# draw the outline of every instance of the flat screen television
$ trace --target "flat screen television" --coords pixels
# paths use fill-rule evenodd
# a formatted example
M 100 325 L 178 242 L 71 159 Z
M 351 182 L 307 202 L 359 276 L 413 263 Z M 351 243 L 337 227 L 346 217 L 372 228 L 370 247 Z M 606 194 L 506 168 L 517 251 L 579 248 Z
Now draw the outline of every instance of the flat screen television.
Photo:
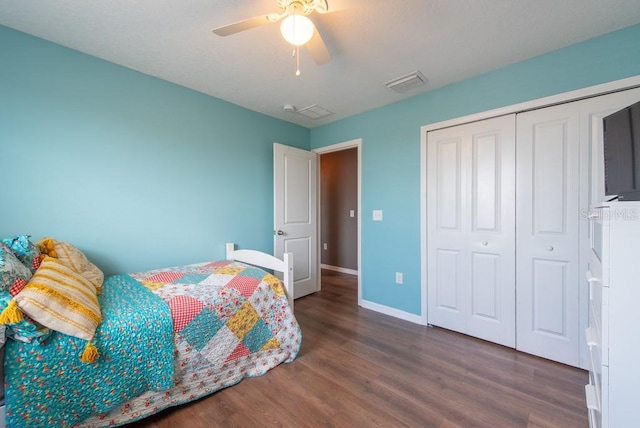
M 603 121 L 604 163 L 605 191 L 608 200 L 618 199 L 620 201 L 635 201 L 640 200 L 640 101 L 634 104 L 605 117 Z

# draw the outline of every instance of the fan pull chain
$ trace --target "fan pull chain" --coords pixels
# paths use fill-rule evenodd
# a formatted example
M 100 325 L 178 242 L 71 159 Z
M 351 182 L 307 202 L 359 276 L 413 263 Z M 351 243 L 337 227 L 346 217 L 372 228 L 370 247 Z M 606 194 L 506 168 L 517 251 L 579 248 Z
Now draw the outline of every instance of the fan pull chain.
M 297 66 L 296 72 L 296 76 L 300 76 L 301 72 L 300 73 L 299 49 L 299 45 L 297 45 L 296 48 L 295 57 L 296 55 L 296 68 Z

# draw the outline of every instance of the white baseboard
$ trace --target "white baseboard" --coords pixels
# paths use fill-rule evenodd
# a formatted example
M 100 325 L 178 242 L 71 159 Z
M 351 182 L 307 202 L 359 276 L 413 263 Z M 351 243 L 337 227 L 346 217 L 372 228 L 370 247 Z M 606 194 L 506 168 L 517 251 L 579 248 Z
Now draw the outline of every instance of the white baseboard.
M 362 299 L 360 306 L 366 309 L 368 309 L 387 315 L 421 325 L 427 325 L 424 320 L 422 316 L 413 314 L 400 310 L 368 301 Z
M 401 319 L 420 325 L 428 325 L 421 315 L 417 315 L 376 303 L 364 300 L 359 300 L 359 306 L 370 310 Z M 323 269 L 330 270 L 358 276 L 358 271 L 346 268 L 339 267 L 323 264 L 319 265 Z
M 356 270 L 346 268 L 338 267 L 324 264 L 320 264 L 321 269 L 325 269 L 334 271 L 342 273 L 354 275 L 358 276 L 358 271 Z

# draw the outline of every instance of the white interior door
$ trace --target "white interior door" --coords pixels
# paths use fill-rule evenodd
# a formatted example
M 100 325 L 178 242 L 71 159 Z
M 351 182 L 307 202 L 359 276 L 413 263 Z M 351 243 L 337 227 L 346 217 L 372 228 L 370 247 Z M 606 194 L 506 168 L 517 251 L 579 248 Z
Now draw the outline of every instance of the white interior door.
M 579 261 L 580 175 L 579 106 L 577 102 L 519 114 L 517 118 L 517 233 L 518 251 L 516 260 L 517 280 L 517 349 L 574 366 L 580 366 L 580 342 L 584 336 L 580 333 L 580 277 L 581 272 Z
M 318 234 L 317 208 L 318 186 L 318 162 L 316 153 L 274 143 L 274 243 L 275 255 L 281 258 L 285 252 L 293 252 L 294 276 L 294 299 L 319 291 L 319 263 L 317 238 Z
M 467 236 L 467 226 L 466 182 L 467 158 L 464 154 L 468 144 L 458 127 L 429 132 L 427 138 L 427 273 L 428 323 L 456 331 L 466 333 L 468 305 L 467 298 L 468 273 Z
M 515 115 L 511 115 L 429 132 L 427 139 L 427 201 L 428 261 L 427 277 L 428 291 L 428 323 L 440 326 L 511 347 L 515 345 Z

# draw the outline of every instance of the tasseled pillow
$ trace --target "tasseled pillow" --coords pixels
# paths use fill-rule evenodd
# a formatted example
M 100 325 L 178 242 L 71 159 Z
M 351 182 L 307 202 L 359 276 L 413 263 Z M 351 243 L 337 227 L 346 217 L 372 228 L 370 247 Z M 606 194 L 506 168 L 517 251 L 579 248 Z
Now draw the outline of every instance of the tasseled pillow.
M 70 268 L 90 281 L 96 288 L 99 294 L 100 294 L 104 279 L 104 274 L 98 267 L 89 261 L 85 254 L 71 244 L 48 237 L 40 240 L 36 244 L 41 253 L 57 259 Z
M 57 259 L 45 256 L 40 266 L 24 288 L 10 303 L 8 307 L 0 315 L 0 324 L 4 321 L 11 323 L 21 319 L 23 313 L 45 326 L 65 334 L 87 340 L 87 345 L 81 358 L 82 362 L 95 362 L 98 357 L 97 349 L 91 342 L 95 336 L 95 331 L 102 319 L 97 296 L 97 290 L 93 283 Z

